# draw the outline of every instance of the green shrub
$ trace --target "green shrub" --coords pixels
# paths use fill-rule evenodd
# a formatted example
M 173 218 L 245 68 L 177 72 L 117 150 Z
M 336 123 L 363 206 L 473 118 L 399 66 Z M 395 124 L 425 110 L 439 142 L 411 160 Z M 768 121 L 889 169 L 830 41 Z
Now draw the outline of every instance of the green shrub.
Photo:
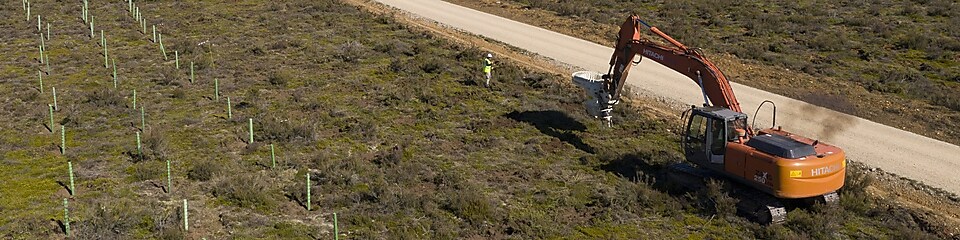
M 288 82 L 294 78 L 293 74 L 287 70 L 283 69 L 279 69 L 272 72 L 271 73 L 268 77 L 268 82 L 272 85 L 280 87 L 285 87 Z
M 213 177 L 222 173 L 221 171 L 222 165 L 211 160 L 206 161 L 200 161 L 194 164 L 194 165 L 187 173 L 188 179 L 198 181 L 207 181 L 213 178 Z
M 92 104 L 95 107 L 101 108 L 104 107 L 116 107 L 122 105 L 127 102 L 123 99 L 119 93 L 111 89 L 107 88 L 101 88 L 90 92 L 85 95 L 84 103 Z
M 271 142 L 309 142 L 315 140 L 315 128 L 308 122 L 303 122 L 292 120 L 271 118 L 267 118 L 260 121 L 255 121 L 254 126 L 256 138 L 260 141 Z
M 341 44 L 335 47 L 334 54 L 335 57 L 345 62 L 353 63 L 357 62 L 362 58 L 366 56 L 367 51 L 365 46 L 359 42 L 355 41 L 351 41 L 346 43 Z
M 224 178 L 220 179 L 211 191 L 213 195 L 225 201 L 240 207 L 265 210 L 270 210 L 274 208 L 277 203 L 275 198 L 278 194 L 271 183 L 272 180 L 259 174 L 248 173 L 246 174 L 231 174 Z
M 479 191 L 471 189 L 460 189 L 448 194 L 449 198 L 444 207 L 446 209 L 459 217 L 476 226 L 483 223 L 483 222 L 493 220 L 494 209 L 488 199 Z
M 151 130 L 142 135 L 143 154 L 146 160 L 156 160 L 163 161 L 167 159 L 169 155 L 169 148 L 166 139 L 163 134 L 160 130 Z
M 729 183 L 712 179 L 707 180 L 707 187 L 703 189 L 707 202 L 706 204 L 713 214 L 717 214 L 723 217 L 730 217 L 735 216 L 737 209 L 737 204 L 738 200 L 732 197 L 727 194 L 730 188 Z

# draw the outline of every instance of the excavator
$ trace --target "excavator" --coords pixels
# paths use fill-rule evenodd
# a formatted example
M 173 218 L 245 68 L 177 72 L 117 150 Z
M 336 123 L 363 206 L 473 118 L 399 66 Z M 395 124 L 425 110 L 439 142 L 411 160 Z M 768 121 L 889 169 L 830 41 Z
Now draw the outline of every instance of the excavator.
M 839 201 L 839 195 L 835 192 L 844 185 L 846 164 L 844 151 L 838 147 L 785 131 L 781 127 L 761 129 L 755 129 L 748 124 L 747 115 L 743 113 L 728 80 L 716 65 L 706 58 L 700 49 L 688 47 L 654 27 L 649 25 L 634 14 L 621 25 L 607 75 L 590 71 L 577 72 L 573 74 L 573 82 L 585 90 L 590 98 L 584 102 L 588 113 L 611 124 L 613 106 L 621 102 L 621 94 L 631 67 L 645 59 L 650 59 L 687 77 L 699 85 L 704 101 L 703 107 L 693 106 L 683 113 L 684 129 L 681 133 L 681 148 L 687 160 L 696 166 L 673 167 L 673 171 L 692 177 L 713 177 L 731 179 L 747 190 L 747 197 L 739 199 L 738 211 L 764 224 L 785 222 L 787 212 L 784 203 L 794 201 L 835 203 Z M 670 44 L 663 44 L 644 38 L 640 33 L 647 29 Z M 776 105 L 766 100 L 758 109 L 768 102 L 773 104 L 773 121 L 776 126 Z

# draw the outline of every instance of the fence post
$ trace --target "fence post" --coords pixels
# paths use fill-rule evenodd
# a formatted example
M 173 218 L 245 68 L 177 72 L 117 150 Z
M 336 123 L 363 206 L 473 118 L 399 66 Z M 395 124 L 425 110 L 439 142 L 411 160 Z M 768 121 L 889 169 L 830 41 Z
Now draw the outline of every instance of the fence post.
M 227 105 L 228 119 L 232 119 L 232 109 L 230 99 L 229 97 L 226 97 L 227 103 Z
M 271 156 L 272 164 L 272 168 L 275 169 L 276 167 L 275 151 L 274 144 L 272 144 L 270 145 L 271 151 Z
M 194 63 L 192 62 L 190 62 L 190 82 L 193 83 L 194 83 L 195 79 L 194 74 Z
M 175 50 L 175 65 L 176 69 L 179 69 L 179 57 L 178 52 L 179 51 Z M 191 81 L 192 83 L 192 78 Z
M 137 93 L 135 89 L 133 91 L 133 108 L 136 109 L 137 107 L 136 108 Z
M 38 74 L 40 86 L 39 89 L 40 93 L 43 93 L 43 86 L 42 75 L 42 71 L 38 70 Z

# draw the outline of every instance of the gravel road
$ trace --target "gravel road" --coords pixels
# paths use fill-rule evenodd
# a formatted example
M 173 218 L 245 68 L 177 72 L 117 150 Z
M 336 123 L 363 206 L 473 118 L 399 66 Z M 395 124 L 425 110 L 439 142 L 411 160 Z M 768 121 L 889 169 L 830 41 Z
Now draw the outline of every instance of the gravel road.
M 777 124 L 792 132 L 841 147 L 846 151 L 848 159 L 861 162 L 960 195 L 960 147 L 850 115 L 823 108 L 737 83 L 731 83 L 744 111 L 752 117 L 758 106 L 763 100 L 771 100 L 777 104 Z M 496 40 L 565 63 L 588 70 L 606 72 L 612 48 L 497 16 L 438 0 L 376 0 L 382 3 L 447 26 Z M 699 105 L 703 102 L 698 86 L 692 81 L 652 61 L 646 60 L 633 69 L 627 83 L 641 90 L 641 94 L 662 97 L 689 105 Z M 756 126 L 770 126 L 770 107 L 765 107 L 758 117 Z

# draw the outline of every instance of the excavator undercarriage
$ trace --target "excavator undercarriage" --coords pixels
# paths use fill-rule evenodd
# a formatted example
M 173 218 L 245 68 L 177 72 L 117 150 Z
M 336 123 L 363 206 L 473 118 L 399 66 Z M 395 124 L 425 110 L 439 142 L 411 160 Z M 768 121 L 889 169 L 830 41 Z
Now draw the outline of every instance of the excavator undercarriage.
M 738 182 L 731 182 L 730 189 L 726 189 L 726 193 L 737 200 L 736 208 L 737 214 L 760 224 L 779 224 L 786 221 L 787 209 L 793 207 L 808 207 L 818 203 L 823 204 L 839 204 L 839 195 L 834 191 L 821 196 L 802 199 L 780 199 L 766 193 L 762 192 Z M 658 184 L 664 184 L 666 189 L 683 192 L 697 192 L 705 189 L 709 180 L 726 181 L 725 177 L 715 172 L 685 163 L 677 163 L 668 166 L 662 170 L 657 180 Z

